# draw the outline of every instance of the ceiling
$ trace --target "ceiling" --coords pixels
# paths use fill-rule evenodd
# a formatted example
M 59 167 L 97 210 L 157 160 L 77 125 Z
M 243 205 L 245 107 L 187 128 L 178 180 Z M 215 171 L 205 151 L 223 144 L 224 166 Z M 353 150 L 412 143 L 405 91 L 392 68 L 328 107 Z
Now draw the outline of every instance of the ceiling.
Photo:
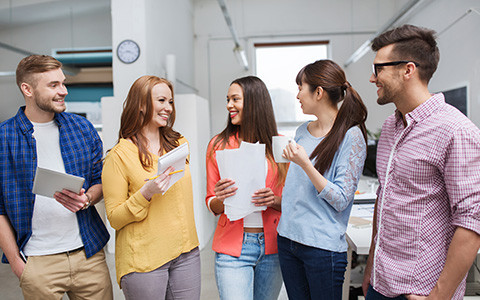
M 57 18 L 64 18 L 67 16 L 73 16 L 94 11 L 109 9 L 111 0 L 0 0 L 0 30 L 4 30 L 13 27 L 21 26 L 51 20 Z

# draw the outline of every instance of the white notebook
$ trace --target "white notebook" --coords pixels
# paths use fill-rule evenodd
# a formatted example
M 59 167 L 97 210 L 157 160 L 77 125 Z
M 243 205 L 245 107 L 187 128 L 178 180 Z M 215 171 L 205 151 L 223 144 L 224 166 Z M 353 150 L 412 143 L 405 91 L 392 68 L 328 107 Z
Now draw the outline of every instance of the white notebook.
M 158 159 L 158 170 L 157 175 L 159 175 L 166 171 L 171 165 L 174 169 L 174 171 L 181 171 L 171 175 L 170 181 L 166 191 L 163 194 L 174 184 L 180 179 L 184 176 L 185 172 L 186 164 L 186 160 L 189 154 L 189 148 L 187 143 L 183 143 L 183 144 L 165 154 Z
M 64 189 L 69 190 L 78 194 L 79 194 L 84 183 L 85 179 L 81 177 L 68 174 L 39 167 L 37 167 L 32 192 L 35 194 L 53 198 L 54 193 L 58 191 L 60 192 Z

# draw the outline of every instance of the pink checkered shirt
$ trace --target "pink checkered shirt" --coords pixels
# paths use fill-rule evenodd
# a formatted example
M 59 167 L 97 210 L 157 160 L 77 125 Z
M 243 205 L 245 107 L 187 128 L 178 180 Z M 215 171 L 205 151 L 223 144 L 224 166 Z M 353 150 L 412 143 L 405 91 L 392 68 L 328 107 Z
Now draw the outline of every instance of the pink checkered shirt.
M 471 121 L 455 108 L 445 103 L 443 94 L 435 94 L 427 101 L 405 116 L 408 126 L 404 126 L 401 115 L 398 111 L 389 117 L 383 125 L 377 151 L 377 169 L 380 185 L 378 192 L 376 245 L 371 283 L 375 290 L 388 297 L 393 297 L 403 294 L 428 295 L 436 283 L 445 264 L 448 249 L 457 225 L 472 230 L 480 234 L 480 131 Z M 462 299 L 465 291 L 465 278 L 457 289 L 452 299 Z

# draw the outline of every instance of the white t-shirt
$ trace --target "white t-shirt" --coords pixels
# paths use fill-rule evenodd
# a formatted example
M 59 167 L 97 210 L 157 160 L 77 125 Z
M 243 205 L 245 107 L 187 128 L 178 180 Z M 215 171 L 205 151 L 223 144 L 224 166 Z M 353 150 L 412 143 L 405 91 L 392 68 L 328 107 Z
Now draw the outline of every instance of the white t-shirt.
M 79 248 L 83 246 L 76 214 L 67 209 L 53 198 L 36 195 L 32 220 L 32 235 L 25 246 L 23 252 L 28 256 L 34 256 L 54 254 L 63 252 Z M 35 126 L 33 135 L 36 141 L 37 158 L 38 166 L 56 171 L 65 172 L 64 162 L 61 153 L 59 139 L 59 129 L 57 124 L 53 121 L 45 123 L 31 123 Z
M 263 223 L 262 212 L 260 211 L 256 211 L 244 217 L 244 225 L 242 225 L 246 228 L 263 228 Z

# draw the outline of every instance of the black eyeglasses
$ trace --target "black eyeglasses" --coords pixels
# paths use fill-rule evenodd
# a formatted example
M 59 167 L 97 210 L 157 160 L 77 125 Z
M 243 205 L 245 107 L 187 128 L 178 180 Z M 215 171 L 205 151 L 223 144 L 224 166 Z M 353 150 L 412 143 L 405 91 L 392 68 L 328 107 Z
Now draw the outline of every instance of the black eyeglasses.
M 378 67 L 390 66 L 394 66 L 402 64 L 410 63 L 414 63 L 416 67 L 417 67 L 421 66 L 417 63 L 412 61 L 392 61 L 394 62 L 389 62 L 383 63 L 373 64 L 373 74 L 374 74 L 376 78 L 378 74 Z

